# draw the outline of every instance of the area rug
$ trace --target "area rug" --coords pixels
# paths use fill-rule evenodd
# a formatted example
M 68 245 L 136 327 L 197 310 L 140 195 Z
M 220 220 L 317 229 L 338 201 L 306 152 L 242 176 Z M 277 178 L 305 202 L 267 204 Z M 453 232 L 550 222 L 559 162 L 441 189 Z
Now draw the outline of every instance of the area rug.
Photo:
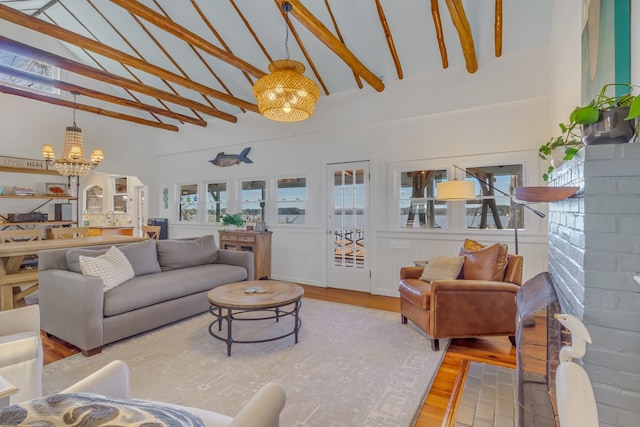
M 267 382 L 278 382 L 286 391 L 288 399 L 281 415 L 281 426 L 412 426 L 448 346 L 448 340 L 442 340 L 441 352 L 431 352 L 428 338 L 414 325 L 401 325 L 399 313 L 395 313 L 305 298 L 300 312 L 303 324 L 296 345 L 292 336 L 275 341 L 255 344 L 233 344 L 231 357 L 227 357 L 226 344 L 211 337 L 207 329 L 214 317 L 206 313 L 106 346 L 101 354 L 88 358 L 78 354 L 44 366 L 43 385 L 45 394 L 59 391 L 115 359 L 125 360 L 131 370 L 131 397 L 188 405 L 233 415 Z M 234 322 L 234 333 L 240 339 L 263 337 L 292 328 L 293 317 L 289 317 L 276 324 L 272 321 Z
M 517 396 L 515 384 L 515 369 L 508 368 L 477 362 L 471 362 L 457 410 L 454 427 L 468 427 L 485 425 L 499 427 L 512 427 L 516 425 L 517 407 Z

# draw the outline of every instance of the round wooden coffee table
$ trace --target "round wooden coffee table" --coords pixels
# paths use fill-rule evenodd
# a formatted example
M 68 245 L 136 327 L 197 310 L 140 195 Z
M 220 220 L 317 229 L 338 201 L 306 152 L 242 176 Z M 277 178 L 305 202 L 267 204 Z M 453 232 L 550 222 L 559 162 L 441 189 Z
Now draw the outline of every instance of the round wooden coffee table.
M 215 319 L 209 326 L 209 333 L 214 337 L 227 343 L 228 356 L 231 356 L 231 344 L 236 343 L 257 343 L 271 341 L 294 335 L 296 344 L 298 340 L 298 333 L 302 324 L 299 314 L 300 308 L 302 304 L 301 300 L 304 294 L 304 289 L 299 285 L 288 282 L 272 280 L 258 280 L 233 283 L 217 287 L 208 292 L 208 300 L 211 305 L 210 310 Z M 282 335 L 258 340 L 234 340 L 232 332 L 233 321 L 250 321 L 275 319 L 278 323 L 281 317 L 294 316 L 294 329 Z M 272 314 L 258 317 L 250 317 L 238 316 L 244 313 L 257 311 L 272 312 Z M 222 331 L 223 321 L 227 324 L 227 331 L 226 336 L 217 333 Z M 281 308 L 293 304 L 293 308 L 289 310 Z M 213 328 L 217 324 L 217 332 Z

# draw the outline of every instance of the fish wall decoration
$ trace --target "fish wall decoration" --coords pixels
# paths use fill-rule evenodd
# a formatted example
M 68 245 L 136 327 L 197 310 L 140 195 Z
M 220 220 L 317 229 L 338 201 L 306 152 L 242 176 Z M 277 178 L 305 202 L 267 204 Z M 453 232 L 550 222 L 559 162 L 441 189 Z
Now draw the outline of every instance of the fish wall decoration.
M 208 161 L 213 164 L 220 167 L 225 167 L 234 165 L 242 163 L 254 163 L 247 156 L 252 147 L 244 148 L 241 153 L 237 154 L 226 154 L 223 152 L 219 152 L 215 158 Z

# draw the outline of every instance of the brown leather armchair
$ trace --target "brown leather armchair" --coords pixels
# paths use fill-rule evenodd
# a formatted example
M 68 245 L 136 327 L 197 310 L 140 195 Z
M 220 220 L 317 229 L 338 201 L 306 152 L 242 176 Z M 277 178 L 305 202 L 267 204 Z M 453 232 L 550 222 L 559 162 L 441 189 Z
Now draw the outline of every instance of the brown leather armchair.
M 420 280 L 423 271 L 422 267 L 402 267 L 400 273 L 400 288 L 401 322 L 406 325 L 408 318 L 431 337 L 431 346 L 434 351 L 439 351 L 439 338 L 463 338 L 479 336 L 507 336 L 515 346 L 516 294 L 522 282 L 523 256 L 507 254 L 508 262 L 501 280 L 465 280 L 461 273 L 462 278 L 451 280 L 435 280 L 431 282 Z

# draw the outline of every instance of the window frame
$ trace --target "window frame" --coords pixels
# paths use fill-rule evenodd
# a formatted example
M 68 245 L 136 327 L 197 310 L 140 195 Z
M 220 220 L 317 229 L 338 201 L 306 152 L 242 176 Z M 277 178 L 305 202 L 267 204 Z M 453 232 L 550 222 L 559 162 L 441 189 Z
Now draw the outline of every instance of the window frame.
M 177 206 L 176 219 L 177 223 L 184 224 L 193 224 L 202 223 L 202 199 L 201 194 L 202 188 L 202 184 L 198 182 L 189 182 L 179 183 L 175 185 L 176 201 L 176 208 Z M 195 201 L 195 207 L 196 211 L 195 220 L 189 221 L 182 219 L 182 186 L 189 186 L 194 184 L 196 187 L 196 197 L 199 199 Z
M 267 218 L 269 215 L 269 205 L 273 206 L 272 200 L 270 200 L 272 189 L 270 185 L 271 179 L 264 177 L 257 177 L 251 178 L 237 178 L 237 195 L 236 204 L 238 211 L 243 217 L 245 223 L 254 224 L 257 222 L 267 222 L 266 216 Z M 264 196 L 262 199 L 250 200 L 245 201 L 243 197 L 243 183 L 252 181 L 264 183 Z M 261 215 L 262 215 L 261 221 L 255 221 L 256 218 L 248 218 L 244 213 L 244 209 L 245 203 L 257 203 L 264 203 L 264 207 L 260 206 L 262 211 Z
M 273 177 L 274 213 L 273 211 L 274 219 L 274 224 L 278 226 L 293 227 L 303 227 L 308 225 L 309 213 L 308 205 L 309 203 L 309 180 L 307 176 L 303 174 L 288 174 L 283 176 Z M 278 195 L 280 187 L 279 186 L 279 181 L 285 179 L 289 179 L 293 180 L 298 179 L 303 179 L 305 184 L 304 186 L 305 194 L 304 199 L 286 199 L 280 200 Z M 279 210 L 281 202 L 287 203 L 294 203 L 299 202 L 303 203 L 304 218 L 304 222 L 300 223 L 295 223 L 279 222 Z
M 230 183 L 226 180 L 221 180 L 217 181 L 208 181 L 203 184 L 203 188 L 205 192 L 204 209 L 204 223 L 218 225 L 222 226 L 221 222 L 216 219 L 215 221 L 210 221 L 208 195 L 210 194 L 209 189 L 209 185 L 214 184 L 224 184 L 225 188 L 226 200 L 214 201 L 215 205 L 220 205 L 225 201 L 224 211 L 221 205 L 220 215 L 230 212 L 230 208 L 232 201 L 231 199 L 232 193 L 230 189 Z

